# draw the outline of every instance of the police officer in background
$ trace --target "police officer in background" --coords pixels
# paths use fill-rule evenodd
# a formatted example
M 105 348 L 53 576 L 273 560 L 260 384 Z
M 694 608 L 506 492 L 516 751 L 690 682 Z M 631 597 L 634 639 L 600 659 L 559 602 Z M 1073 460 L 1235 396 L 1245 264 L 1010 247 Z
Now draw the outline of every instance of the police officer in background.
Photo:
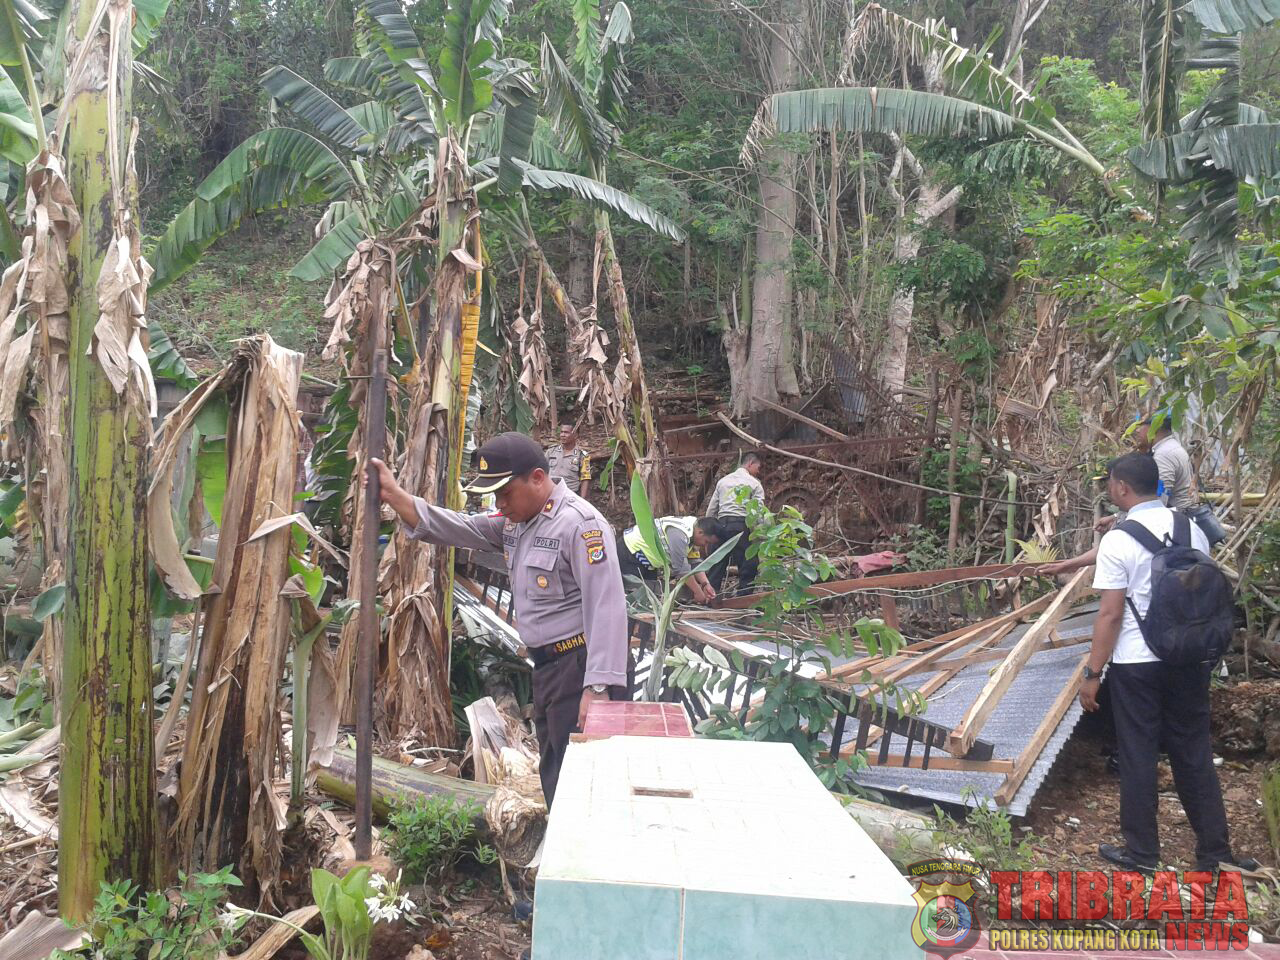
M 561 424 L 559 433 L 560 443 L 550 448 L 546 452 L 550 476 L 555 480 L 562 480 L 566 487 L 577 492 L 580 497 L 587 498 L 591 477 L 590 455 L 578 442 L 578 429 L 576 424 Z
M 763 458 L 754 451 L 746 454 L 738 468 L 720 479 L 714 488 L 705 511 L 706 515 L 719 521 L 726 539 L 735 535 L 741 535 L 733 550 L 708 572 L 708 580 L 714 591 L 720 592 L 730 562 L 738 568 L 738 592 L 743 595 L 750 592 L 758 570 L 758 559 L 747 555 L 749 536 L 746 520 L 747 504 L 738 495 L 740 490 L 746 490 L 745 498 L 765 502 L 764 490 L 759 478 L 763 470 Z
M 611 526 L 592 505 L 550 476 L 546 455 L 534 440 L 518 433 L 504 433 L 483 444 L 473 456 L 480 473 L 465 490 L 478 494 L 493 493 L 501 515 L 470 515 L 431 505 L 401 489 L 384 462 L 372 460 L 379 474 L 382 498 L 412 530 L 412 538 L 459 548 L 502 551 L 509 571 L 520 635 L 533 661 L 534 720 L 540 752 L 540 776 L 548 807 L 552 803 L 563 758 L 572 732 L 583 725 L 589 702 L 599 699 L 629 699 L 630 657 L 625 597 Z

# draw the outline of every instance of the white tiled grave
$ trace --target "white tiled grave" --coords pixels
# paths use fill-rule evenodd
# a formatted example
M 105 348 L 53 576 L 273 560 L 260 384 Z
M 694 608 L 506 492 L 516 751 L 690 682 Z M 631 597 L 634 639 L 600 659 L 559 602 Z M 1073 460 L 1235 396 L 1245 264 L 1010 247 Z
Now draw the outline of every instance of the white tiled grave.
M 532 960 L 903 960 L 918 960 L 921 955 L 909 932 L 916 909 L 911 887 L 788 744 L 620 736 L 570 745 L 560 777 L 536 885 Z

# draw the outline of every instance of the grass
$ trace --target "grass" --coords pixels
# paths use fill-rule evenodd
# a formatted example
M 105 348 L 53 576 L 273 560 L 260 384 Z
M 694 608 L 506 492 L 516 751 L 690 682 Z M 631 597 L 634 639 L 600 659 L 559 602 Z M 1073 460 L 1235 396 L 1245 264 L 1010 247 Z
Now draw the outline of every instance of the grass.
M 237 338 L 267 332 L 280 344 L 307 354 L 310 369 L 329 335 L 323 320 L 325 284 L 303 282 L 288 276 L 293 266 L 312 247 L 314 211 L 290 210 L 257 218 L 215 244 L 189 273 L 160 293 L 150 302 L 150 319 L 166 331 L 191 364 L 202 370 L 218 365 L 229 355 Z

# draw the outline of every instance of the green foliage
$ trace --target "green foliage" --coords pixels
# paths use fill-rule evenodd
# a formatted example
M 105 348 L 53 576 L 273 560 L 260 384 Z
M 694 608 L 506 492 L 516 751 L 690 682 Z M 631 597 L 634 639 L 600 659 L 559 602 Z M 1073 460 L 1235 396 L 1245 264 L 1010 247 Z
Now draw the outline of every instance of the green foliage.
M 366 960 L 371 942 L 373 922 L 367 904 L 368 899 L 377 897 L 378 889 L 374 884 L 372 871 L 367 867 L 357 867 L 340 878 L 324 869 L 312 869 L 311 874 L 312 895 L 324 924 L 323 938 L 307 933 L 302 933 L 301 938 L 313 960 Z
M 162 891 L 141 892 L 138 886 L 126 880 L 103 883 L 86 928 L 92 938 L 75 951 L 55 951 L 53 956 L 59 960 L 78 958 L 91 960 L 213 960 L 226 954 L 239 939 L 224 921 L 222 910 L 230 889 L 242 885 L 227 866 L 215 873 L 186 875 L 179 873 L 180 887 L 169 897 Z
M 990 808 L 984 798 L 980 798 L 971 787 L 964 790 L 965 801 L 969 807 L 963 820 L 956 821 L 939 807 L 934 807 L 935 830 L 942 847 L 953 846 L 964 849 L 975 862 L 980 863 L 988 874 L 993 870 L 1012 871 L 1031 870 L 1040 862 L 1034 847 L 1039 840 L 1030 832 L 1020 831 L 1015 838 L 1015 827 L 1009 815 L 1003 810 Z
M 477 803 L 459 800 L 444 793 L 394 804 L 388 818 L 389 830 L 387 841 L 392 856 L 410 882 L 438 883 L 448 878 L 463 861 L 469 858 L 479 864 L 486 865 L 494 862 L 496 855 L 492 848 L 476 840 L 475 820 L 483 813 Z
M 778 637 L 776 658 L 757 682 L 766 695 L 746 718 L 720 704 L 729 685 L 731 667 L 741 676 L 746 663 L 736 650 L 727 657 L 710 645 L 698 653 L 686 648 L 675 648 L 664 661 L 672 671 L 670 685 L 709 695 L 711 716 L 698 725 L 698 733 L 714 738 L 790 742 L 830 790 L 850 791 L 850 775 L 866 763 L 863 755 L 832 760 L 829 747 L 818 735 L 832 724 L 844 698 L 841 693 L 810 678 L 814 670 L 829 672 L 836 657 L 846 660 L 868 654 L 893 655 L 904 642 L 900 634 L 879 620 L 859 619 L 850 630 L 829 625 L 806 588 L 833 577 L 836 570 L 826 557 L 812 549 L 812 529 L 793 507 L 785 506 L 776 514 L 754 499 L 747 502 L 751 542 L 748 549 L 760 562 L 757 585 L 769 591 L 756 600 L 757 627 Z M 889 684 L 875 695 L 901 713 L 920 708 L 918 696 Z M 801 627 L 781 640 L 783 624 Z
M 981 460 L 981 452 L 962 440 L 957 444 L 956 467 L 954 490 L 962 494 L 980 494 L 984 469 Z M 949 489 L 948 480 L 950 457 L 950 449 L 930 449 L 924 459 L 922 477 L 925 485 L 941 489 Z M 950 514 L 950 496 L 932 495 L 926 499 L 926 524 L 945 536 L 949 528 Z M 965 518 L 973 512 L 975 502 L 971 499 L 961 498 L 961 517 Z
M 45 699 L 46 695 L 44 677 L 36 671 L 28 671 L 19 675 L 14 696 L 0 698 L 0 734 L 8 733 L 32 723 L 38 723 L 42 728 L 51 726 L 53 722 L 53 704 Z

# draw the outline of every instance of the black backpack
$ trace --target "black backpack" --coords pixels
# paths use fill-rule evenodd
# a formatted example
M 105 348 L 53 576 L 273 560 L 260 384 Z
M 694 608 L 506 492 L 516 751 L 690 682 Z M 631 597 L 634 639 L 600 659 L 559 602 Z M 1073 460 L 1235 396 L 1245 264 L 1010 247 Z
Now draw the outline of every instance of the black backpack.
M 1175 666 L 1217 661 L 1229 648 L 1234 628 L 1234 604 L 1232 587 L 1227 577 L 1211 558 L 1192 546 L 1190 518 L 1175 510 L 1172 539 L 1160 540 L 1143 525 L 1131 519 L 1118 524 L 1116 529 L 1125 532 L 1151 553 L 1151 601 L 1144 621 L 1131 598 L 1126 597 L 1146 644 L 1159 659 Z

